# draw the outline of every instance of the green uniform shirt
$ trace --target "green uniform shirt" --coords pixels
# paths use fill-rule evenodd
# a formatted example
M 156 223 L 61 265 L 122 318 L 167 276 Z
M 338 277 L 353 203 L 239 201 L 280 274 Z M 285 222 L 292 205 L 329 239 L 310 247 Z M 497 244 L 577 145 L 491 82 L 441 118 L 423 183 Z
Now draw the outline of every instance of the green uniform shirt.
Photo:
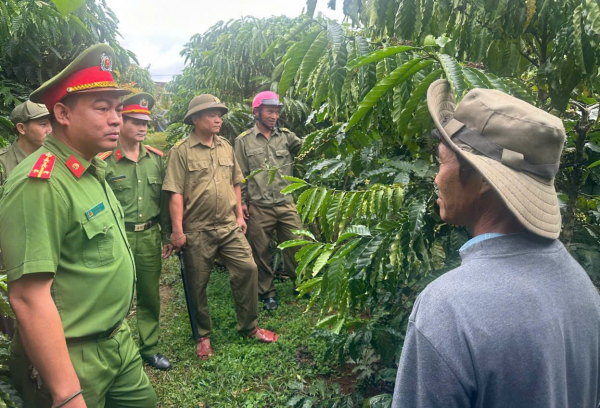
M 267 207 L 271 207 L 293 202 L 293 196 L 281 194 L 281 190 L 290 183 L 281 177 L 283 175 L 292 176 L 293 170 L 293 156 L 298 153 L 302 145 L 302 140 L 289 130 L 276 128 L 267 139 L 256 126 L 238 136 L 235 141 L 235 154 L 245 178 L 253 171 L 262 167 L 267 161 L 273 168 L 278 166 L 279 170 L 272 183 L 268 186 L 269 172 L 262 172 L 246 182 L 242 184 L 243 201 L 247 203 Z
M 162 185 L 165 174 L 165 167 L 161 156 L 148 150 L 144 145 L 140 144 L 140 152 L 137 163 L 130 159 L 119 146 L 105 160 L 107 164 L 106 173 L 106 179 L 123 208 L 125 215 L 125 222 L 137 224 L 144 223 L 158 217 L 162 233 L 163 243 L 168 243 L 171 230 L 171 225 L 168 204 L 168 194 L 162 192 Z
M 24 160 L 27 156 L 16 142 L 11 145 L 1 149 L 0 152 L 0 163 L 1 167 L 0 172 L 0 185 L 4 184 L 8 176 L 17 165 Z
M 132 302 L 135 277 L 134 259 L 126 240 L 123 210 L 105 180 L 106 163 L 95 157 L 91 164 L 81 158 L 74 150 L 49 135 L 43 147 L 25 159 L 13 172 L 8 182 L 4 185 L 0 199 L 0 237 L 8 281 L 13 282 L 27 274 L 49 272 L 54 274 L 51 293 L 59 313 L 66 338 L 81 337 L 103 332 L 117 325 L 127 314 Z M 29 177 L 30 172 L 39 167 L 38 159 L 54 155 L 56 160 L 50 172 L 44 175 L 50 179 Z
M 233 153 L 233 149 L 227 140 L 215 135 L 212 146 L 207 146 L 193 133 L 170 150 L 163 190 L 183 195 L 184 201 L 183 224 L 184 232 L 192 232 L 227 227 L 237 226 L 236 215 L 235 211 L 237 202 L 233 186 L 240 183 L 243 179 L 242 173 Z

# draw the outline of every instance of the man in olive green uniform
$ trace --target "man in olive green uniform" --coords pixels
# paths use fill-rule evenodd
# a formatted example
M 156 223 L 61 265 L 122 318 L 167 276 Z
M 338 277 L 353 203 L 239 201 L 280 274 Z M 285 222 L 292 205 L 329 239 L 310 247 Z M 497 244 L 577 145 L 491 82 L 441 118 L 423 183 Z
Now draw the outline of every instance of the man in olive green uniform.
M 253 112 L 257 120 L 254 127 L 238 136 L 235 141 L 235 154 L 243 173 L 246 177 L 253 171 L 262 167 L 266 160 L 271 166 L 280 168 L 273 181 L 269 186 L 267 172 L 260 173 L 243 184 L 244 213 L 247 218 L 248 228 L 247 236 L 252 248 L 255 261 L 258 267 L 258 294 L 268 310 L 275 310 L 277 306 L 271 257 L 269 251 L 269 243 L 275 230 L 277 234 L 277 238 L 280 243 L 288 240 L 299 239 L 292 231 L 302 229 L 302 224 L 291 195 L 281 195 L 281 190 L 289 184 L 281 175 L 291 176 L 293 172 L 292 164 L 293 156 L 297 154 L 302 146 L 302 140 L 288 129 L 276 127 L 282 105 L 277 94 L 267 91 L 257 94 L 253 102 Z M 296 280 L 296 262 L 293 256 L 298 248 L 288 248 L 283 251 L 285 271 L 292 281 Z
M 161 232 L 162 230 L 163 254 L 166 259 L 173 249 L 169 243 L 170 223 L 167 194 L 162 192 L 162 182 L 164 177 L 163 152 L 150 146 L 142 144 L 146 136 L 154 99 L 149 93 L 139 93 L 123 100 L 123 125 L 116 150 L 99 154 L 99 157 L 107 162 L 106 179 L 125 212 L 125 225 L 128 240 L 135 258 L 136 270 L 137 307 L 136 312 L 140 343 L 140 353 L 145 362 L 158 370 L 167 370 L 171 368 L 171 364 L 165 356 L 158 352 L 159 324 L 160 306 L 159 279 L 161 271 Z
M 31 101 L 44 103 L 51 113 L 53 132 L 46 140 L 44 146 L 17 166 L 4 186 L 0 200 L 0 237 L 9 284 L 9 297 L 17 318 L 17 330 L 11 346 L 10 370 L 12 379 L 29 408 L 65 407 L 69 408 L 96 407 L 157 407 L 156 395 L 143 369 L 142 361 L 125 320 L 133 298 L 135 275 L 134 259 L 126 239 L 123 210 L 105 179 L 106 163 L 96 157 L 99 152 L 115 149 L 122 124 L 120 96 L 130 92 L 118 89 L 112 77 L 113 51 L 108 45 L 101 44 L 88 48 L 60 73 L 32 93 Z
M 45 105 L 34 103 L 28 100 L 14 108 L 9 118 L 14 123 L 17 134 L 17 139 L 13 144 L 0 150 L 0 185 L 4 184 L 8 176 L 16 166 L 28 156 L 40 148 L 43 144 L 46 137 L 51 131 L 51 127 L 49 117 L 49 113 Z M 12 337 L 14 330 L 14 320 L 6 316 L 0 316 L 0 331 Z M 2 257 L 0 251 L 0 268 L 4 269 Z
M 204 94 L 194 98 L 190 103 L 184 122 L 194 126 L 194 132 L 170 150 L 163 190 L 171 192 L 170 209 L 173 233 L 170 240 L 176 250 L 185 247 L 184 256 L 187 277 L 190 283 L 199 335 L 196 351 L 198 358 L 207 359 L 213 354 L 209 339 L 212 329 L 207 303 L 206 288 L 216 255 L 225 263 L 231 277 L 231 285 L 237 316 L 237 329 L 240 334 L 265 342 L 275 342 L 278 335 L 257 327 L 257 271 L 250 248 L 244 236 L 246 228 L 241 206 L 241 191 L 239 185 L 243 178 L 232 148 L 226 139 L 217 135 L 222 125 L 221 116 L 229 110 L 213 95 Z
M 9 118 L 15 126 L 17 133 L 17 139 L 13 144 L 0 150 L 0 184 L 4 184 L 8 176 L 16 166 L 28 156 L 40 148 L 43 144 L 47 134 L 52 130 L 49 118 L 49 113 L 45 105 L 34 103 L 28 100 L 14 108 Z

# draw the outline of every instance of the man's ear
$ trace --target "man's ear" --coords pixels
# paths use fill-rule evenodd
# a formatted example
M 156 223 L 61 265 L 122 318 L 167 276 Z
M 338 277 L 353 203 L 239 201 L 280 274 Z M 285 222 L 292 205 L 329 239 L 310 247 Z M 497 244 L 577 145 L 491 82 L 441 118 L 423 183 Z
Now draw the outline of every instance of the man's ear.
M 482 196 L 491 192 L 495 192 L 494 188 L 492 186 L 483 176 L 479 175 L 481 177 L 481 181 L 480 194 Z
M 54 115 L 57 122 L 63 126 L 68 126 L 70 123 L 70 118 L 71 112 L 70 108 L 66 105 L 60 102 L 59 102 L 54 105 L 53 110 Z
M 17 123 L 16 125 L 16 129 L 19 134 L 20 135 L 24 135 L 26 132 L 26 125 L 23 123 Z

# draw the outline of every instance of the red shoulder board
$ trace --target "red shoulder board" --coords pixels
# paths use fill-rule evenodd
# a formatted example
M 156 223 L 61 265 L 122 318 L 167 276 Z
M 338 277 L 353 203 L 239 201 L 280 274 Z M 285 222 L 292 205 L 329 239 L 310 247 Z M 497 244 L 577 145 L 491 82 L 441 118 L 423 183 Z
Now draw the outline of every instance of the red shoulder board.
M 106 151 L 108 152 L 103 152 L 98 154 L 97 157 L 103 160 L 105 160 L 114 152 L 110 151 Z
M 153 147 L 148 145 L 144 145 L 146 149 L 162 157 L 164 156 L 164 153 L 160 150 L 157 149 Z
M 29 177 L 35 178 L 50 179 L 53 168 L 56 160 L 56 156 L 51 153 L 43 153 L 38 159 L 29 174 Z

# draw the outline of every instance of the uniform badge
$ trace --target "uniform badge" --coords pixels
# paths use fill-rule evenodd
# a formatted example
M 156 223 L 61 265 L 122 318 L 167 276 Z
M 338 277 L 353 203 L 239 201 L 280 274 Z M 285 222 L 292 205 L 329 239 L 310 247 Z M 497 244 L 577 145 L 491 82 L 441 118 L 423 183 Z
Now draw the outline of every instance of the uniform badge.
M 85 212 L 86 217 L 89 221 L 91 219 L 99 213 L 105 210 L 105 206 L 103 202 L 102 202 L 98 204 Z
M 148 108 L 148 101 L 145 99 L 141 99 L 140 102 L 140 106 L 143 108 Z
M 108 179 L 109 182 L 113 182 L 118 181 L 124 179 L 126 179 L 126 175 L 120 175 L 118 176 L 112 177 Z
M 103 71 L 107 71 L 112 72 L 113 68 L 113 62 L 109 54 L 104 53 L 101 55 L 100 66 L 101 70 Z
M 119 149 L 118 150 L 117 149 L 115 153 L 115 157 L 117 161 L 117 162 L 122 158 L 122 154 L 120 149 Z
M 215 101 L 215 102 L 220 103 L 221 103 L 220 99 L 218 97 L 214 97 Z
M 50 179 L 51 174 L 56 160 L 56 156 L 51 153 L 43 153 L 38 159 L 29 174 L 29 177 L 35 178 Z

